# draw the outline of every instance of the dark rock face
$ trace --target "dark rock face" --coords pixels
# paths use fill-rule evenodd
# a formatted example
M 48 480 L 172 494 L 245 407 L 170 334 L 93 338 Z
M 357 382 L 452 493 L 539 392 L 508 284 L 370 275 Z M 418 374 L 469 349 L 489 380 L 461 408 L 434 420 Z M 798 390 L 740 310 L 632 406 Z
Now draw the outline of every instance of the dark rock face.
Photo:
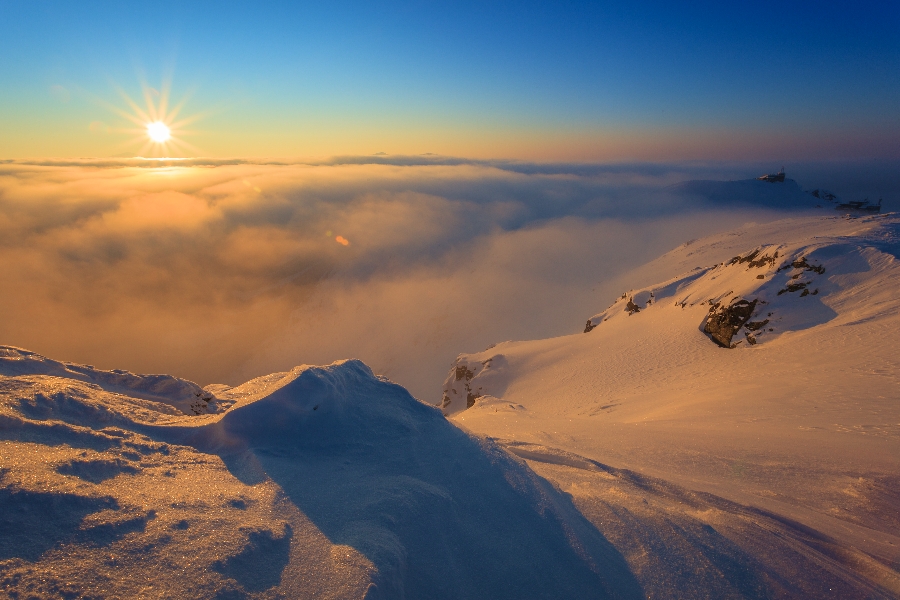
M 474 373 L 465 366 L 456 366 L 456 381 L 462 380 L 469 381 L 474 377 Z
M 641 311 L 640 307 L 636 305 L 633 301 L 633 299 L 629 299 L 626 306 L 626 310 L 630 315 Z
M 717 303 L 711 307 L 704 329 L 716 343 L 726 348 L 732 348 L 731 340 L 741 327 L 749 321 L 757 304 L 757 300 L 750 301 L 742 299 L 734 302 L 728 306 L 724 306 Z
M 811 265 L 804 256 L 800 258 L 779 268 L 778 271 L 786 270 L 791 268 L 798 269 L 805 271 L 811 271 L 820 274 L 824 274 L 826 268 L 822 265 Z
M 781 295 L 784 293 L 791 293 L 802 290 L 806 293 L 800 295 L 805 295 L 809 293 L 805 288 L 810 284 L 807 282 L 799 282 L 797 283 L 791 283 L 787 285 L 784 289 L 778 291 L 777 295 Z
M 748 263 L 748 268 L 764 268 L 768 266 L 773 266 L 779 255 L 777 251 L 775 252 L 773 256 L 765 255 L 766 254 L 760 255 L 760 250 L 758 249 L 744 256 L 739 255 L 731 259 L 728 263 L 728 265 L 741 264 Z
M 752 331 L 756 331 L 762 328 L 769 323 L 769 319 L 766 319 L 762 321 L 750 322 L 746 322 L 744 326 L 746 330 Z
M 586 324 L 584 331 L 584 333 L 588 333 L 589 332 L 596 327 L 596 326 L 592 324 L 591 320 L 589 319 Z
M 480 395 L 474 394 L 470 388 L 469 383 L 476 374 L 465 365 L 457 365 L 455 369 L 455 381 L 462 381 L 467 393 L 467 408 L 471 408 Z M 444 391 L 440 408 L 445 408 L 451 404 L 451 397 Z M 484 364 L 488 366 L 492 359 L 488 359 Z M 456 393 L 455 388 L 452 392 Z

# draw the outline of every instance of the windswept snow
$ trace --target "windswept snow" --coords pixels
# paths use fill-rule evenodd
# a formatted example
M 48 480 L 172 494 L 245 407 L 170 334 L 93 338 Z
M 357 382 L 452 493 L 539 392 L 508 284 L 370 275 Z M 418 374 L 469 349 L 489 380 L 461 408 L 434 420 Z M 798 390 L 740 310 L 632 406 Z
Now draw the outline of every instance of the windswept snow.
M 679 564 L 725 548 L 699 536 L 642 543 L 627 538 L 630 527 L 663 537 L 661 520 L 688 519 L 694 528 L 711 527 L 746 555 L 733 564 L 795 585 L 758 582 L 760 589 L 717 588 L 712 579 L 684 595 L 698 595 L 702 589 L 753 596 L 778 595 L 821 596 L 836 579 L 842 580 L 840 597 L 900 596 L 900 393 L 900 262 L 900 218 L 888 215 L 868 218 L 809 217 L 758 225 L 686 244 L 630 275 L 636 286 L 588 321 L 585 333 L 545 340 L 501 343 L 484 352 L 460 355 L 444 386 L 444 409 L 461 427 L 500 439 L 575 499 L 576 504 L 611 541 L 622 535 L 620 549 L 628 559 L 645 589 L 666 581 L 656 592 L 676 583 L 658 571 L 678 572 Z M 635 496 L 626 490 L 637 481 L 643 488 L 651 507 L 634 514 Z M 681 495 L 703 493 L 702 502 L 676 503 L 660 486 Z M 770 529 L 775 537 L 766 542 L 744 536 L 754 528 Z M 784 566 L 816 563 L 830 574 L 807 568 L 775 575 Z M 717 340 L 711 332 L 728 321 L 732 338 Z M 612 485 L 608 473 L 627 473 L 628 484 Z M 709 573 L 735 584 L 721 564 Z M 504 368 L 474 368 L 489 361 Z M 463 388 L 476 397 L 462 403 Z M 461 368 L 472 377 L 457 378 Z
M 28 359 L 41 374 L 28 374 L 25 365 L 0 382 L 0 588 L 13 597 L 232 598 L 582 598 L 639 597 L 640 589 L 619 552 L 578 512 L 571 500 L 491 441 L 472 437 L 452 425 L 435 408 L 415 400 L 403 388 L 373 375 L 365 364 L 351 359 L 325 367 L 303 366 L 218 392 L 233 406 L 223 413 L 191 416 L 176 413 L 169 404 L 114 393 L 67 374 L 90 371 L 75 364 L 48 376 L 45 360 Z M 27 352 L 8 350 L 11 360 L 35 356 Z
M 0 346 L 0 376 L 33 375 L 42 375 L 85 382 L 109 392 L 118 393 L 129 397 L 145 399 L 169 404 L 183 414 L 202 414 L 220 412 L 229 406 L 231 402 L 224 402 L 216 398 L 214 394 L 201 388 L 192 382 L 167 375 L 138 375 L 122 370 L 108 371 L 97 369 L 92 366 L 56 361 L 24 349 L 7 346 Z

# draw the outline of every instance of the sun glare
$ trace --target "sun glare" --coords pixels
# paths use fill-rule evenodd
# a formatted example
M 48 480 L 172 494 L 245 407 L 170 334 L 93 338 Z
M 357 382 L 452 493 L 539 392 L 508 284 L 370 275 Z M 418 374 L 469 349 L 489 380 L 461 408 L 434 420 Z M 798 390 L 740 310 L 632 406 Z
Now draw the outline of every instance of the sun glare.
M 179 113 L 187 102 L 189 95 L 173 106 L 169 105 L 170 91 L 170 82 L 166 79 L 158 91 L 141 81 L 144 106 L 140 105 L 119 87 L 115 88 L 130 110 L 125 110 L 109 103 L 101 101 L 107 108 L 135 124 L 140 129 L 124 128 L 115 129 L 115 133 L 129 133 L 135 136 L 122 146 L 142 145 L 138 155 L 153 158 L 170 158 L 180 156 L 201 155 L 201 151 L 184 140 L 184 137 L 197 133 L 184 128 L 197 120 L 203 118 L 205 114 L 195 114 L 191 116 L 179 118 Z
M 160 121 L 156 121 L 147 124 L 147 132 L 150 138 L 155 142 L 162 143 L 170 139 L 170 129 L 166 124 Z

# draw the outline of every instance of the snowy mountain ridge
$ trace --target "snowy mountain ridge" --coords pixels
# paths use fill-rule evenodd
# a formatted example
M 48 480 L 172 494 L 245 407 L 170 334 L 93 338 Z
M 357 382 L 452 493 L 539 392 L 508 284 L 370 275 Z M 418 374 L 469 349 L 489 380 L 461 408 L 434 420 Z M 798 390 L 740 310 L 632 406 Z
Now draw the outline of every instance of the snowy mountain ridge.
M 96 386 L 112 393 L 119 393 L 126 396 L 168 404 L 183 414 L 206 414 L 224 411 L 231 403 L 218 400 L 215 395 L 192 382 L 168 375 L 137 375 L 124 370 L 101 370 L 88 365 L 56 361 L 27 350 L 10 346 L 0 346 L 0 376 L 14 377 L 20 375 L 43 375 L 80 381 Z
M 863 218 L 822 217 L 785 220 L 779 233 L 794 237 L 795 241 L 780 243 L 761 243 L 712 266 L 697 266 L 687 272 L 656 284 L 626 291 L 603 311 L 588 319 L 583 333 L 589 333 L 623 319 L 624 328 L 649 314 L 667 314 L 675 310 L 695 316 L 697 328 L 705 332 L 714 343 L 730 348 L 775 342 L 783 333 L 800 331 L 830 322 L 842 313 L 852 310 L 856 321 L 898 310 L 894 279 L 897 273 L 895 254 L 899 244 L 897 218 L 892 214 Z M 495 398 L 501 395 L 511 377 L 501 371 L 508 359 L 495 348 L 475 355 L 460 355 L 444 383 L 441 409 L 449 415 L 472 407 L 480 396 Z M 743 238 L 744 232 L 711 238 L 702 242 L 692 241 L 654 262 L 667 265 L 690 257 L 696 262 L 722 253 L 720 248 L 728 237 Z M 866 298 L 865 304 L 853 300 Z M 755 227 L 764 230 L 772 226 Z
M 656 585 L 645 569 L 672 570 L 677 562 L 706 560 L 684 549 L 698 543 L 692 527 L 709 527 L 766 566 L 753 567 L 808 588 L 776 593 L 771 582 L 735 593 L 746 598 L 774 594 L 813 598 L 823 594 L 822 580 L 842 598 L 895 597 L 900 593 L 900 478 L 900 355 L 895 351 L 900 344 L 900 217 L 891 214 L 859 218 L 815 216 L 748 225 L 734 231 L 687 243 L 623 278 L 633 288 L 587 322 L 586 332 L 542 340 L 500 343 L 482 352 L 460 355 L 447 376 L 440 408 L 465 429 L 494 438 L 567 493 L 605 536 L 642 558 L 633 562 L 643 586 L 661 596 L 706 594 L 717 588 L 723 567 L 709 566 L 709 579 L 692 566 L 692 578 Z M 671 490 L 705 497 L 669 504 L 654 492 L 645 498 L 653 508 L 623 499 L 624 490 Z M 769 539 L 765 556 L 756 553 L 753 532 L 763 529 L 792 540 L 790 550 Z M 854 559 L 823 559 L 817 543 L 798 534 L 802 529 L 828 540 L 829 553 Z M 800 529 L 782 530 L 768 518 Z M 853 573 L 855 584 L 836 573 Z M 646 536 L 634 532 L 647 522 Z M 713 496 L 726 504 L 706 504 Z M 631 473 L 620 479 L 617 468 Z M 787 575 L 786 564 L 799 568 Z
M 518 598 L 785 597 L 891 598 L 900 595 L 900 401 L 900 358 L 895 351 L 900 330 L 900 217 L 884 215 L 859 218 L 800 217 L 760 224 L 684 244 L 621 280 L 633 288 L 587 322 L 586 333 L 522 342 L 504 342 L 479 353 L 460 355 L 445 383 L 441 407 L 425 404 L 356 359 L 321 367 L 302 365 L 236 385 L 199 386 L 173 377 L 139 375 L 56 361 L 7 345 L 0 354 L 0 591 L 21 597 L 362 598 Z

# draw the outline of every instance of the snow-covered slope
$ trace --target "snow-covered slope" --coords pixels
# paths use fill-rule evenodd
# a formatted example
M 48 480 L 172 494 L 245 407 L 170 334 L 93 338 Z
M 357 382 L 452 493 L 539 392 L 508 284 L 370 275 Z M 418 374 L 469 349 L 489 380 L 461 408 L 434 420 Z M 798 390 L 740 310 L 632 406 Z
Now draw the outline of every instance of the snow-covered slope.
M 437 409 L 416 400 L 401 387 L 375 376 L 362 362 L 350 360 L 323 367 L 304 366 L 217 391 L 232 406 L 222 414 L 185 415 L 165 403 L 109 391 L 92 382 L 99 376 L 76 365 L 47 369 L 49 362 L 24 351 L 7 349 L 8 359 L 17 361 L 17 375 L 0 377 L 0 592 L 13 597 L 58 598 L 578 598 L 639 597 L 641 591 L 622 557 L 572 505 L 571 500 L 491 441 L 472 437 L 449 423 Z M 87 380 L 68 374 L 90 372 Z
M 220 412 L 232 403 L 217 398 L 212 392 L 203 389 L 192 382 L 168 375 L 138 375 L 122 370 L 105 371 L 86 365 L 56 361 L 24 349 L 7 346 L 0 346 L 0 376 L 35 375 L 43 375 L 86 382 L 109 392 L 120 393 L 128 397 L 139 398 L 169 404 L 179 412 L 186 414 L 202 414 Z
M 629 275 L 632 288 L 586 323 L 586 332 L 547 340 L 502 343 L 480 353 L 460 355 L 445 383 L 441 409 L 466 429 L 497 438 L 574 497 L 578 506 L 609 539 L 622 538 L 620 549 L 628 557 L 627 530 L 645 528 L 659 539 L 663 517 L 715 528 L 753 561 L 737 561 L 751 571 L 794 580 L 796 596 L 823 594 L 816 581 L 840 586 L 842 598 L 900 594 L 900 353 L 900 217 L 885 215 L 865 218 L 807 217 L 746 226 L 730 233 L 688 243 Z M 676 569 L 671 557 L 694 560 L 715 543 L 685 538 L 682 532 L 654 550 L 651 542 L 633 547 L 635 571 L 656 560 L 658 569 Z M 737 522 L 779 531 L 780 540 L 796 540 L 792 550 L 737 533 Z M 673 488 L 679 497 L 706 493 L 702 502 L 672 502 Z M 628 503 L 654 489 L 670 489 L 666 494 L 650 493 L 649 505 Z M 770 581 L 758 583 L 767 594 L 789 594 Z M 792 575 L 777 570 L 788 563 L 799 569 Z M 833 548 L 823 556 L 822 539 Z M 719 565 L 716 577 L 730 577 Z M 646 516 L 633 517 L 636 505 Z M 610 473 L 622 481 L 612 487 Z M 641 579 L 646 591 L 653 580 Z M 705 589 L 716 589 L 712 578 Z
M 354 359 L 322 367 L 301 366 L 234 386 L 198 386 L 169 376 L 147 376 L 58 362 L 12 346 L 0 348 L 0 594 L 20 598 L 578 598 L 794 597 L 885 598 L 900 597 L 900 380 L 899 218 L 891 215 L 856 219 L 809 217 L 746 226 L 734 232 L 688 243 L 627 276 L 624 295 L 586 322 L 587 332 L 548 340 L 502 343 L 478 354 L 462 355 L 448 376 L 441 408 L 425 405 Z

